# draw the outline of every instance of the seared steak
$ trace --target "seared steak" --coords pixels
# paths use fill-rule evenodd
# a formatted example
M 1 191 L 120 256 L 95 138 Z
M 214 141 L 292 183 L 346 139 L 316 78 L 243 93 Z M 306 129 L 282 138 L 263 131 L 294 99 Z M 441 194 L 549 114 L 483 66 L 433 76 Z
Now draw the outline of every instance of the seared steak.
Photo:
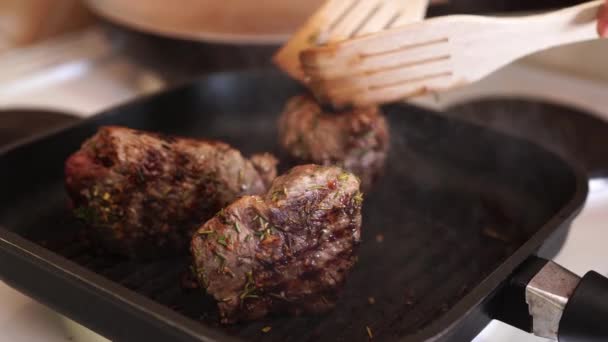
M 172 137 L 120 127 L 101 127 L 98 133 L 85 142 L 80 149 L 67 160 L 65 167 L 65 181 L 76 215 L 86 221 L 92 233 L 112 251 L 130 256 L 140 256 L 145 257 L 178 253 L 187 253 L 192 232 L 222 208 L 242 195 L 265 193 L 268 184 L 276 174 L 276 159 L 270 155 L 255 156 L 255 163 L 244 158 L 240 152 L 221 142 Z
M 289 100 L 279 120 L 279 140 L 281 145 L 292 157 L 301 162 L 309 162 L 322 165 L 336 165 L 344 168 L 361 178 L 363 188 L 368 189 L 382 171 L 389 148 L 389 131 L 385 118 L 378 107 L 357 108 L 347 111 L 336 113 L 325 112 L 311 96 L 297 96 Z
M 194 271 L 202 288 L 217 300 L 223 323 L 256 319 L 274 312 L 287 312 L 292 314 L 325 312 L 335 305 L 339 289 L 344 282 L 347 274 L 356 261 L 355 248 L 360 240 L 362 195 L 359 191 L 359 179 L 340 168 L 312 165 L 297 166 L 274 180 L 270 189 L 264 196 L 246 196 L 231 204 L 206 223 L 194 234 L 191 247 L 194 260 Z

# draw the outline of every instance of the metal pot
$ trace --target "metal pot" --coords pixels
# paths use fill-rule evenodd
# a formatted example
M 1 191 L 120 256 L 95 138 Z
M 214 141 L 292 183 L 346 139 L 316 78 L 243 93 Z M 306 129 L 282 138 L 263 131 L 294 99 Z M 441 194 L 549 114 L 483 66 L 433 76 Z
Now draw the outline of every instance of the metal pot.
M 262 1 L 240 0 L 174 0 L 170 1 L 160 0 L 86 0 L 91 9 L 98 14 L 120 25 L 124 25 L 141 31 L 190 40 L 239 44 L 278 44 L 285 41 L 325 0 L 266 0 Z M 538 0 L 534 1 L 518 0 L 497 0 L 491 1 L 469 0 L 432 0 L 429 16 L 459 13 L 494 13 L 520 11 L 531 11 L 568 6 L 583 1 L 569 0 Z
M 114 0 L 86 0 L 92 9 L 106 20 L 104 26 L 112 41 L 119 42 L 122 53 L 130 57 L 136 63 L 157 71 L 162 78 L 170 82 L 182 82 L 211 71 L 230 70 L 270 66 L 272 56 L 280 45 L 325 0 L 268 0 L 256 2 L 249 0 L 227 0 L 223 1 L 201 0 L 134 0 L 130 1 Z M 529 12 L 564 7 L 584 1 L 582 0 L 538 0 L 534 1 L 518 0 L 432 0 L 428 15 L 433 16 L 462 13 L 484 14 Z
M 185 39 L 219 42 L 268 44 L 277 44 L 283 41 L 300 25 L 322 4 L 323 0 L 290 1 L 278 0 L 253 1 L 249 0 L 227 0 L 223 1 L 209 0 L 132 0 L 128 1 L 120 0 L 86 0 L 93 11 L 115 22 L 148 32 L 177 37 Z

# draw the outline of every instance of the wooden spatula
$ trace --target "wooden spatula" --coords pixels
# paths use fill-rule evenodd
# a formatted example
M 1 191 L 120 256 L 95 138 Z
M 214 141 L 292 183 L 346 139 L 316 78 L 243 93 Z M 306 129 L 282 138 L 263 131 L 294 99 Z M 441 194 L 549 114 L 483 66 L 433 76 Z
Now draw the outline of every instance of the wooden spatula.
M 597 38 L 596 23 L 597 14 L 605 1 L 598 0 L 546 14 L 514 18 L 496 18 L 476 16 L 450 16 L 433 19 L 318 47 L 309 48 L 301 54 L 303 70 L 309 78 L 310 85 L 320 98 L 336 106 L 382 104 L 429 92 L 442 91 L 476 81 L 514 60 L 537 51 L 560 45 Z
M 323 5 L 274 57 L 275 63 L 291 76 L 301 81 L 305 78 L 301 69 L 299 56 L 301 51 L 311 47 L 332 42 L 338 42 L 350 38 L 421 20 L 424 18 L 429 0 L 329 0 Z

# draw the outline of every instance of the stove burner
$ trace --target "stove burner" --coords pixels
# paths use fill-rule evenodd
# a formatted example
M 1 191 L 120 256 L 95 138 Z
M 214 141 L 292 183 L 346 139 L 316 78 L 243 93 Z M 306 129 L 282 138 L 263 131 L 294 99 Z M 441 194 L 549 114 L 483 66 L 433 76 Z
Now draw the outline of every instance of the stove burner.
M 75 121 L 80 120 L 75 115 L 66 113 L 35 109 L 10 109 L 6 110 L 0 110 L 0 148 L 24 138 L 55 128 L 64 126 Z

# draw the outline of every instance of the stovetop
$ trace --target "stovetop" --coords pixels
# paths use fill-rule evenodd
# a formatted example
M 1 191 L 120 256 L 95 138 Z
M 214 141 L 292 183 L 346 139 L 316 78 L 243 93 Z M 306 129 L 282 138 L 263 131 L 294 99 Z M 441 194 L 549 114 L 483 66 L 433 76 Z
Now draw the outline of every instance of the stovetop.
M 40 129 L 63 124 L 78 117 L 86 117 L 107 108 L 145 94 L 158 91 L 174 84 L 186 81 L 210 70 L 240 68 L 265 65 L 274 48 L 270 47 L 250 47 L 202 46 L 198 43 L 178 42 L 183 48 L 172 50 L 175 43 L 132 33 L 125 34 L 110 25 L 63 37 L 38 46 L 0 56 L 0 143 L 4 143 Z M 436 97 L 418 98 L 414 104 L 440 109 L 483 98 L 510 97 L 536 99 L 567 105 L 594 114 L 579 120 L 584 114 L 566 110 L 559 115 L 565 127 L 573 126 L 575 131 L 602 128 L 608 118 L 608 84 L 586 80 L 542 69 L 523 61 L 509 66 L 473 86 Z M 591 269 L 608 275 L 607 253 L 602 242 L 608 240 L 608 230 L 603 229 L 602 224 L 608 221 L 608 185 L 599 171 L 590 182 L 591 192 L 586 207 L 576 220 L 564 247 L 556 260 L 580 275 Z M 86 330 L 68 328 L 76 325 L 0 283 L 0 295 L 4 299 L 0 312 L 0 341 L 64 341 L 66 337 L 90 341 L 93 335 L 75 336 Z M 494 321 L 476 338 L 476 342 L 489 341 L 544 341 Z M 607 146 L 600 140 L 589 140 L 573 153 L 589 155 L 598 168 L 603 168 L 602 150 Z M 172 66 L 177 51 L 188 51 L 189 44 L 196 44 L 196 53 L 179 59 L 187 62 Z M 467 117 L 467 119 L 483 123 L 487 116 Z M 594 134 L 608 139 L 608 132 Z M 466 108 L 459 113 L 466 113 Z

